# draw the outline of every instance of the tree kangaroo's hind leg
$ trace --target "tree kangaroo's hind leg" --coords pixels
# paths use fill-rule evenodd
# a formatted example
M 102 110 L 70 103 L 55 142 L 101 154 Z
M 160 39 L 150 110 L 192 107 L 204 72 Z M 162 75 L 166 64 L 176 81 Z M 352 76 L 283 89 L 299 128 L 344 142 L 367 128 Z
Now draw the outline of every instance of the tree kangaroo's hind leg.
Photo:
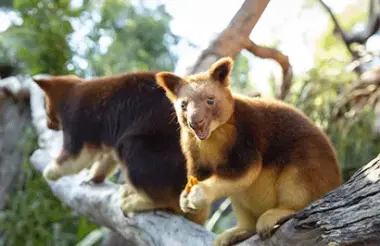
M 162 210 L 179 211 L 179 195 L 181 182 L 185 186 L 186 178 L 186 171 L 184 166 L 182 167 L 177 164 L 177 157 L 170 158 L 172 145 L 169 143 L 152 136 L 147 137 L 135 136 L 128 136 L 120 141 L 118 148 L 118 152 L 122 161 L 126 168 L 123 170 L 126 175 L 126 179 L 131 185 L 125 184 L 121 190 L 122 200 L 121 208 L 125 216 L 131 212 L 144 212 L 150 210 Z M 183 177 L 179 178 L 178 175 L 181 175 L 181 170 Z
M 94 160 L 99 159 L 99 156 L 103 153 L 99 149 L 83 146 L 83 147 L 78 154 L 72 154 L 67 151 L 63 149 L 60 155 L 54 160 L 44 169 L 43 174 L 44 177 L 49 180 L 56 180 L 63 176 L 69 175 L 77 173 L 83 169 L 88 167 L 92 164 Z
M 121 204 L 121 209 L 124 215 L 124 216 L 128 216 L 128 213 L 137 212 L 142 212 L 159 208 L 151 199 L 140 191 L 137 191 L 132 185 L 128 184 L 124 184 L 121 188 L 121 195 L 122 199 Z
M 150 145 L 139 137 L 131 136 L 125 136 L 125 138 L 121 140 L 117 150 L 121 157 L 124 167 L 122 168 L 125 175 L 126 183 L 120 188 L 121 198 L 121 209 L 124 215 L 128 217 L 128 213 L 137 212 L 142 212 L 159 208 L 163 208 L 158 204 L 157 204 L 145 193 L 145 189 L 151 186 L 157 173 L 151 171 L 154 166 L 162 160 L 157 158 L 158 154 L 148 147 Z
M 89 174 L 86 178 L 82 183 L 83 184 L 87 184 L 92 182 L 95 183 L 101 183 L 109 176 L 113 175 L 116 171 L 119 163 L 118 160 L 114 154 L 113 151 L 106 151 L 101 154 L 99 159 L 95 160 L 95 161 L 92 166 Z
M 256 226 L 258 235 L 263 239 L 270 237 L 276 230 L 276 226 L 285 222 L 290 218 L 291 218 L 296 211 L 300 210 L 307 205 L 312 202 L 313 193 L 316 189 L 310 189 L 309 185 L 304 178 L 306 170 L 302 170 L 299 166 L 294 165 L 292 166 L 287 166 L 280 174 L 277 184 L 277 195 L 278 197 L 277 206 L 264 212 L 259 218 Z

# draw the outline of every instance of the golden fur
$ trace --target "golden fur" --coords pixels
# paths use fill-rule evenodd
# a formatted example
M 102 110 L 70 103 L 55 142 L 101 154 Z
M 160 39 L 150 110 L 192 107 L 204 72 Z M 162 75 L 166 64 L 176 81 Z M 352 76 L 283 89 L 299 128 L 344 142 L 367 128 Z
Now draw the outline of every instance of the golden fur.
M 229 78 L 233 65 L 232 58 L 222 58 L 212 65 L 209 71 L 183 78 L 172 73 L 164 72 L 156 75 L 157 83 L 165 89 L 168 97 L 175 106 L 177 118 L 181 127 L 181 146 L 187 160 L 188 175 L 196 177 L 199 181 L 188 193 L 184 189 L 180 198 L 181 208 L 187 212 L 196 212 L 216 199 L 226 196 L 231 198 L 233 209 L 237 217 L 237 226 L 224 232 L 216 238 L 214 245 L 228 245 L 244 239 L 257 232 L 262 238 L 272 235 L 274 226 L 334 188 L 341 184 L 341 175 L 334 148 L 326 135 L 301 112 L 288 104 L 274 100 L 247 97 L 231 93 L 229 86 Z

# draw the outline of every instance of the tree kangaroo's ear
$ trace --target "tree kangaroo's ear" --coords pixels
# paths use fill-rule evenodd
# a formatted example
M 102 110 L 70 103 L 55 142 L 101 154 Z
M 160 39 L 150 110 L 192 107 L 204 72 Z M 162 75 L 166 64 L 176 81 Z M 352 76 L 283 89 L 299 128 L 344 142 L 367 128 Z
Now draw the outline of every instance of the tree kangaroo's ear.
M 42 78 L 38 76 L 32 78 L 35 83 L 43 90 L 48 94 L 51 93 L 59 93 L 59 91 L 61 91 L 71 87 L 75 84 L 82 82 L 81 78 L 75 75 L 61 75 L 59 76 L 54 76 L 44 77 Z
M 47 91 L 51 89 L 52 85 L 52 81 L 48 78 L 38 78 L 34 77 L 32 78 L 35 83 L 43 90 L 46 92 Z
M 179 90 L 181 86 L 184 82 L 182 78 L 173 73 L 167 72 L 161 72 L 157 74 L 156 73 L 156 78 L 157 84 L 165 90 L 169 99 L 174 100 L 178 97 L 177 96 Z
M 220 59 L 214 63 L 212 65 L 208 72 L 209 72 L 211 78 L 216 81 L 221 83 L 220 84 L 223 86 L 228 86 L 229 84 L 229 77 L 232 71 L 233 67 L 233 60 L 229 57 L 225 57 Z

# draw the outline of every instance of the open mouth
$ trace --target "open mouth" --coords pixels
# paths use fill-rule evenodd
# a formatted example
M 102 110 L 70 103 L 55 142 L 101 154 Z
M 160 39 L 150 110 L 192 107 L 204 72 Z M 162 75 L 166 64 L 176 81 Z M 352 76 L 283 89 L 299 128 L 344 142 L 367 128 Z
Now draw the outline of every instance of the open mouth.
M 206 140 L 209 136 L 209 131 L 208 127 L 202 127 L 202 128 L 194 130 L 193 130 L 195 134 L 199 140 Z

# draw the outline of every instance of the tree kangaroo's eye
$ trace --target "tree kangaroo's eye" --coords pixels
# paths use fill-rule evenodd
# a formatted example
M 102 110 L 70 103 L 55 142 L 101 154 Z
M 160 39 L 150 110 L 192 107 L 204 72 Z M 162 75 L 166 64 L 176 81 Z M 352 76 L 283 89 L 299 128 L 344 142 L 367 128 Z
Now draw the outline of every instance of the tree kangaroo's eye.
M 211 97 L 207 99 L 207 104 L 212 105 L 214 104 L 214 98 L 211 98 Z
M 184 100 L 183 102 L 182 100 L 181 105 L 182 110 L 186 110 L 187 104 Z

